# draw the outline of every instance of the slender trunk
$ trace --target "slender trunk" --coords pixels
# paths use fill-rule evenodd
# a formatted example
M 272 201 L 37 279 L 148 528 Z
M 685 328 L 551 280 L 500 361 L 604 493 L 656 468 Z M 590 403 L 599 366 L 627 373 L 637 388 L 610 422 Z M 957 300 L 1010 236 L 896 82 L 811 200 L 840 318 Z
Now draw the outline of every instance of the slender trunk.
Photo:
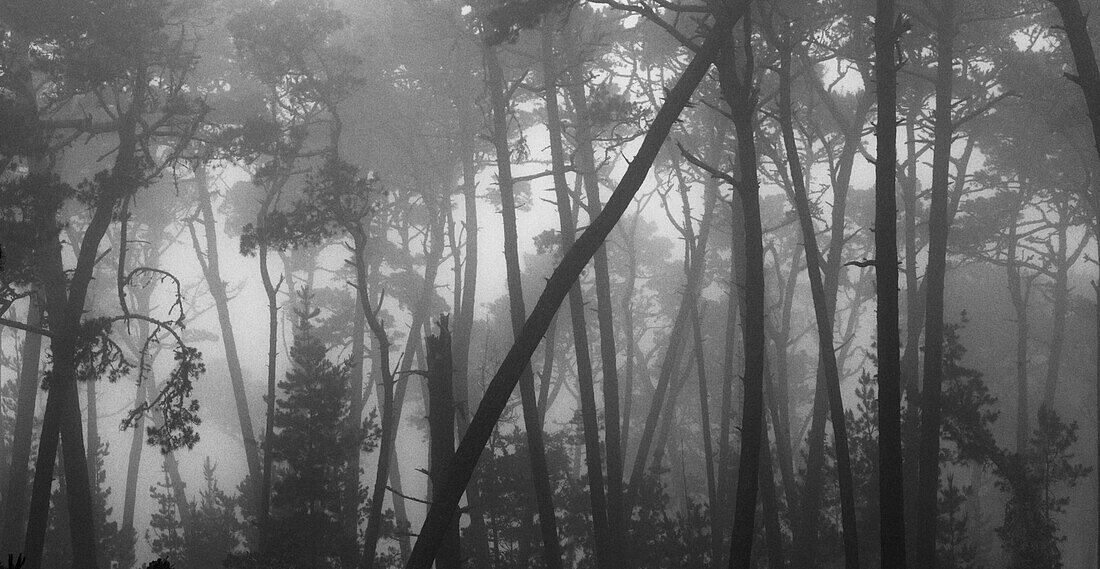
M 1055 267 L 1053 283 L 1053 301 L 1052 324 L 1042 406 L 1048 409 L 1053 409 L 1058 385 L 1062 355 L 1064 349 L 1066 322 L 1069 310 L 1069 295 L 1068 272 L 1071 263 L 1067 257 L 1067 225 L 1063 212 L 1059 212 L 1057 231 L 1058 245 L 1053 249 L 1055 258 L 1053 263 Z
M 603 374 L 603 396 L 605 424 L 605 441 L 607 468 L 607 513 L 610 536 L 610 554 L 616 559 L 625 553 L 627 518 L 624 505 L 623 488 L 623 450 L 620 422 L 620 394 L 617 355 L 614 326 L 614 313 L 606 248 L 600 248 L 595 254 L 594 265 L 601 358 Z M 577 161 L 586 192 L 588 217 L 595 218 L 602 210 L 591 129 L 592 120 L 589 112 L 583 72 L 574 71 L 566 85 L 576 116 L 576 139 Z M 572 19 L 567 22 L 572 34 L 564 43 L 569 62 L 580 70 L 585 69 L 576 52 L 576 43 L 581 40 Z
M 453 460 L 455 435 L 454 430 L 454 417 L 452 339 L 447 316 L 442 316 L 439 321 L 439 334 L 435 336 L 428 336 L 426 341 L 428 384 L 429 393 L 428 412 L 430 435 L 430 462 L 431 480 L 444 480 L 446 476 L 445 470 Z M 436 562 L 437 569 L 459 569 L 461 565 L 461 553 L 459 539 L 459 517 L 456 513 L 441 546 Z M 436 490 L 433 484 L 431 489 L 433 498 Z
M 790 343 L 791 321 L 794 298 L 801 266 L 799 251 L 796 251 L 791 260 L 791 264 L 787 279 L 782 284 L 781 320 L 778 332 L 774 334 L 772 339 L 776 350 L 776 372 L 774 376 L 774 389 L 768 392 L 768 404 L 773 416 L 776 448 L 778 456 L 774 458 L 778 464 L 784 491 L 790 503 L 794 503 L 797 484 L 795 478 L 792 445 L 790 433 L 788 385 L 789 379 L 788 350 Z
M 27 510 L 27 484 L 37 392 L 39 384 L 39 376 L 42 335 L 28 333 L 25 337 L 21 352 L 18 391 L 11 451 L 11 461 L 3 495 L 3 516 L 2 551 L 14 552 L 23 550 L 21 533 Z M 30 326 L 39 327 L 43 321 L 43 304 L 37 295 L 31 295 L 26 322 Z
M 919 399 L 921 379 L 920 372 L 920 340 L 924 327 L 924 303 L 927 281 L 918 279 L 917 258 L 919 252 L 916 238 L 919 208 L 919 180 L 917 176 L 917 164 L 918 160 L 916 126 L 921 116 L 923 106 L 919 104 L 908 104 L 905 124 L 907 157 L 907 172 L 903 189 L 903 197 L 905 205 L 904 224 L 906 275 L 906 339 L 901 360 L 902 386 L 908 402 L 903 423 L 903 463 L 905 479 L 905 511 L 908 543 L 916 543 L 919 451 L 920 432 Z M 915 566 L 919 561 L 915 559 L 916 549 L 912 548 L 909 553 L 909 564 Z
M 839 370 L 834 349 L 833 324 L 821 275 L 821 256 L 816 237 L 802 165 L 793 125 L 793 103 L 791 93 L 791 52 L 789 43 L 780 46 L 780 92 L 779 119 L 794 190 L 793 194 L 803 241 L 818 334 L 818 349 L 821 374 L 819 380 L 824 380 L 832 423 L 842 515 L 842 526 L 846 569 L 856 569 L 860 566 L 854 491 L 846 423 L 840 384 Z M 808 481 L 805 500 L 802 507 L 805 518 L 803 544 L 797 551 L 796 567 L 812 568 L 816 546 L 818 502 L 820 498 L 820 487 L 813 488 Z M 816 444 L 812 433 L 811 446 Z M 823 403 L 818 397 L 814 404 Z M 816 484 L 822 483 L 818 475 Z
M 226 285 L 221 276 L 216 221 L 212 207 L 206 167 L 198 164 L 194 170 L 199 207 L 205 240 L 205 252 L 201 251 L 200 241 L 192 225 L 192 236 L 193 244 L 217 313 L 220 332 L 238 417 L 249 475 L 253 481 L 259 480 L 263 477 L 258 443 L 255 436 L 244 383 L 243 374 L 231 319 Z
M 267 245 L 261 241 L 259 248 L 260 273 L 268 304 L 268 332 L 266 418 L 263 445 L 263 462 L 259 502 L 260 512 L 259 516 L 260 550 L 265 553 L 271 550 L 272 529 L 270 515 L 274 455 L 272 451 L 277 380 L 276 376 L 278 331 L 278 301 L 277 297 L 279 286 L 272 282 L 268 264 L 268 254 Z M 259 226 L 263 225 L 267 207 L 260 215 Z
M 729 518 L 728 497 L 732 488 L 733 456 L 730 440 L 734 405 L 733 398 L 736 380 L 735 357 L 739 316 L 744 300 L 743 290 L 744 260 L 744 229 L 737 221 L 741 216 L 738 193 L 734 191 L 731 195 L 731 260 L 728 287 L 728 300 L 723 355 L 723 387 L 721 421 L 719 432 L 718 495 L 718 506 L 712 510 L 712 567 L 717 568 L 725 565 L 725 527 Z
M 898 276 L 896 182 L 897 61 L 895 57 L 895 45 L 902 30 L 899 22 L 895 22 L 894 0 L 877 0 L 875 19 L 875 78 L 877 105 L 876 139 L 875 250 L 876 290 L 878 297 L 876 319 L 878 339 L 879 377 L 879 473 L 881 565 L 895 569 L 906 569 L 906 559 L 900 404 L 901 396 L 900 343 L 898 305 Z
M 138 479 L 140 475 L 140 467 L 144 444 L 145 428 L 145 414 L 139 417 L 134 425 L 128 457 L 127 470 L 124 494 L 124 504 L 122 522 L 122 534 L 132 533 L 136 537 L 136 531 L 134 524 Z M 134 404 L 135 408 L 146 401 L 146 385 L 143 381 L 135 387 Z
M 717 502 L 717 490 L 714 472 L 714 453 L 712 441 L 711 424 L 709 409 L 709 392 L 707 384 L 703 339 L 699 312 L 697 306 L 692 306 L 693 333 L 699 392 L 700 416 L 704 447 L 704 466 L 707 484 L 708 496 L 708 507 L 713 513 Z
M 407 566 L 411 569 L 430 569 L 446 528 L 449 524 L 480 455 L 524 370 L 560 305 L 585 266 L 599 248 L 632 201 L 645 179 L 667 135 L 714 59 L 723 36 L 728 34 L 738 14 L 722 13 L 704 44 L 667 95 L 665 103 L 655 117 L 636 155 L 602 212 L 569 249 L 550 278 L 532 313 L 487 389 L 476 413 L 456 452 L 453 467 L 441 493 L 430 508 Z
M 736 68 L 736 48 L 731 37 L 726 37 L 725 56 L 717 62 L 721 92 L 731 112 L 738 143 L 737 155 L 740 177 L 740 193 L 745 231 L 745 308 L 743 328 L 745 363 L 741 447 L 730 549 L 730 569 L 748 569 L 751 565 L 764 419 L 763 377 L 766 352 L 765 325 L 765 292 L 763 234 L 760 211 L 755 134 L 756 99 L 754 89 L 754 71 L 751 22 L 747 15 L 743 23 L 743 69 Z
M 363 569 L 373 569 L 378 545 L 381 534 L 382 511 L 386 488 L 389 477 L 390 456 L 393 452 L 396 436 L 396 426 L 394 422 L 394 382 L 393 371 L 390 365 L 390 341 L 383 323 L 379 320 L 368 295 L 367 253 L 368 245 L 366 230 L 360 227 L 350 228 L 354 245 L 353 254 L 356 273 L 357 297 L 368 326 L 374 338 L 374 351 L 372 359 L 377 361 L 379 376 L 374 379 L 382 385 L 382 396 L 379 402 L 381 427 L 381 440 L 374 484 L 372 488 L 366 527 L 364 547 L 359 566 Z
M 515 199 L 511 171 L 511 155 L 508 143 L 507 108 L 508 104 L 505 98 L 503 72 L 495 48 L 486 47 L 484 51 L 488 85 L 491 97 L 494 143 L 497 157 L 498 173 L 497 179 L 501 197 L 505 242 L 505 257 L 510 313 L 513 335 L 518 340 L 522 334 L 526 309 L 523 297 L 519 261 Z M 528 361 L 523 367 L 520 380 L 521 403 L 530 456 L 532 479 L 539 516 L 544 562 L 550 569 L 561 568 L 562 556 L 542 435 L 542 421 L 538 411 L 532 371 Z
M 1016 344 L 1016 372 L 1017 394 L 1016 452 L 1022 454 L 1026 452 L 1030 433 L 1029 424 L 1028 345 L 1029 338 L 1028 301 L 1030 290 L 1030 281 L 1022 277 L 1017 257 L 1019 217 L 1014 217 L 1010 226 L 1006 246 L 1006 275 L 1011 298 L 1016 316 L 1017 333 Z
M 606 495 L 604 486 L 593 372 L 582 291 L 579 283 L 575 283 L 568 295 L 579 386 L 589 491 L 595 538 L 595 553 L 598 567 L 609 568 L 617 557 L 609 526 Z M 559 221 L 562 251 L 570 249 L 575 241 L 576 225 L 566 179 L 560 117 L 557 98 L 558 81 L 553 44 L 553 18 L 547 18 L 542 27 L 542 61 L 544 73 L 544 93 L 553 169 L 553 176 Z M 617 405 L 617 392 L 613 398 L 612 405 Z M 612 354 L 612 370 L 614 370 L 614 354 Z
M 360 444 L 346 450 L 343 486 L 342 526 L 343 536 L 343 557 L 347 567 L 356 567 L 358 560 L 358 545 L 360 493 Z M 366 348 L 365 344 L 366 320 L 356 297 L 351 344 L 351 361 L 353 365 L 349 383 L 350 405 L 349 422 L 353 429 L 361 429 L 363 418 L 365 372 L 364 368 Z
M 780 527 L 776 489 L 771 449 L 767 434 L 767 420 L 765 417 L 761 443 L 760 475 L 761 479 L 761 498 L 765 530 L 765 534 L 769 569 L 784 569 L 786 565 L 783 549 L 783 537 Z
M 622 288 L 623 292 L 621 303 L 623 319 L 623 335 L 625 346 L 624 384 L 621 390 L 623 395 L 620 437 L 620 446 L 625 465 L 625 457 L 629 449 L 630 431 L 634 397 L 635 367 L 637 348 L 635 337 L 635 329 L 633 307 L 633 300 L 637 277 L 637 251 L 636 244 L 637 226 L 639 217 L 635 215 L 629 235 L 629 241 L 627 245 L 627 270 L 626 281 Z M 624 505 L 624 514 L 626 509 Z
M 540 380 L 537 404 L 539 411 L 540 420 L 545 421 L 547 411 L 552 400 L 550 390 L 555 355 L 557 342 L 557 317 L 552 320 L 549 330 L 543 343 L 543 359 L 542 370 L 540 374 Z
M 949 193 L 952 137 L 953 131 L 951 110 L 953 83 L 954 40 L 956 32 L 955 13 L 955 0 L 942 0 L 937 13 L 937 68 L 931 197 L 929 220 L 929 241 L 928 264 L 926 272 L 924 378 L 921 392 L 920 451 L 918 474 L 915 558 L 920 565 L 930 569 L 935 567 L 938 511 L 939 466 L 943 361 L 944 296 L 948 232 L 951 227 L 951 213 L 949 209 Z
M 454 388 L 456 403 L 455 413 L 460 435 L 465 433 L 471 412 L 472 386 L 470 379 L 469 356 L 475 309 L 478 259 L 478 212 L 475 153 L 475 134 L 470 119 L 474 109 L 472 104 L 468 104 L 458 112 L 463 143 L 462 158 L 463 194 L 465 213 L 464 223 L 466 238 L 462 294 L 455 319 L 453 339 L 454 368 L 457 378 Z M 469 538 L 472 566 L 487 567 L 489 563 L 488 538 L 480 502 L 481 494 L 479 485 L 474 477 L 468 486 L 467 493 L 469 524 L 467 528 Z

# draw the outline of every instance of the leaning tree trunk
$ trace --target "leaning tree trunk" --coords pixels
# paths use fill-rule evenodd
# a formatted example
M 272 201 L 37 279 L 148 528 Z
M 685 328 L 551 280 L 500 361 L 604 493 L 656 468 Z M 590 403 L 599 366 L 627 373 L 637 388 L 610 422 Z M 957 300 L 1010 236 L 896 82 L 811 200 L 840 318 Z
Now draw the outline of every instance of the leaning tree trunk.
M 511 155 L 508 143 L 507 110 L 504 88 L 503 71 L 495 48 L 487 46 L 484 49 L 488 86 L 491 98 L 493 127 L 493 141 L 496 151 L 498 170 L 497 180 L 501 198 L 505 240 L 505 259 L 512 331 L 517 341 L 521 337 L 526 309 L 523 297 L 519 260 L 515 198 L 511 170 Z M 520 385 L 522 411 L 529 450 L 533 483 L 543 546 L 543 559 L 549 569 L 560 568 L 562 555 L 542 435 L 542 422 L 535 393 L 533 374 L 528 361 L 523 367 Z
M 193 245 L 217 313 L 220 332 L 239 422 L 249 475 L 254 482 L 262 478 L 262 469 L 258 443 L 256 439 L 243 378 L 243 374 L 231 319 L 226 284 L 221 278 L 216 222 L 211 202 L 206 166 L 198 163 L 194 168 L 197 198 L 205 240 L 205 251 L 202 251 L 197 232 L 191 225 Z
M 714 59 L 724 36 L 728 33 L 739 14 L 722 14 L 701 48 L 666 97 L 666 102 L 658 112 L 636 155 L 604 209 L 564 255 L 558 267 L 551 276 L 533 311 L 488 387 L 466 434 L 459 445 L 444 485 L 430 508 L 407 566 L 411 569 L 430 569 L 445 533 L 480 455 L 524 370 L 556 312 L 580 274 L 626 210 L 644 181 L 653 162 L 669 132 Z
M 27 333 L 21 350 L 20 369 L 9 472 L 5 482 L 3 498 L 3 516 L 2 551 L 14 552 L 23 550 L 21 533 L 27 509 L 27 489 L 28 471 L 33 433 L 33 426 L 39 377 L 42 336 L 34 333 Z M 43 305 L 37 294 L 30 296 L 26 322 L 28 326 L 39 327 L 43 320 Z
M 877 105 L 876 141 L 875 250 L 876 290 L 878 299 L 876 319 L 878 339 L 879 377 L 879 472 L 881 565 L 894 569 L 906 569 L 906 560 L 900 406 L 901 401 L 900 341 L 898 303 L 898 276 L 896 182 L 897 149 L 896 142 L 897 61 L 895 57 L 895 45 L 902 30 L 900 21 L 895 22 L 894 0 L 877 0 L 875 19 L 875 78 Z
M 921 392 L 920 441 L 917 496 L 916 538 L 914 557 L 920 565 L 930 568 L 935 567 L 938 505 L 941 405 L 943 373 L 944 294 L 948 235 L 951 225 L 951 213 L 949 207 L 949 193 L 952 137 L 953 131 L 951 107 L 952 103 L 954 42 L 956 33 L 955 0 L 942 0 L 936 14 L 937 60 L 931 200 L 929 216 L 929 248 L 926 274 L 924 370 L 924 378 Z
M 791 93 L 791 52 L 789 38 L 784 38 L 779 48 L 779 108 L 778 115 L 794 191 L 793 195 L 803 240 L 814 311 L 818 333 L 819 360 L 827 394 L 833 431 L 840 496 L 845 565 L 846 569 L 858 569 L 860 564 L 853 480 L 838 366 L 834 347 L 833 326 L 821 273 L 821 259 L 793 123 L 793 103 Z M 818 500 L 820 500 L 821 487 L 811 488 L 808 483 L 803 505 L 803 543 L 796 553 L 796 567 L 812 568 L 816 546 Z M 821 484 L 821 477 L 817 476 L 817 484 Z M 815 399 L 815 404 L 823 403 Z

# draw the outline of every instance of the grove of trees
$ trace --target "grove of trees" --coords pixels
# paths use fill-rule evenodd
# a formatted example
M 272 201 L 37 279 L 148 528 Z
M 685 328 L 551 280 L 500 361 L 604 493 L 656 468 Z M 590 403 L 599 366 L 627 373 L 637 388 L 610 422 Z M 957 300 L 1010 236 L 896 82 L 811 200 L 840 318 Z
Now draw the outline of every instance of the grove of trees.
M 10 567 L 120 569 L 646 568 L 1047 569 L 1100 565 L 1100 78 L 1088 0 L 6 0 L 0 3 L 0 547 Z

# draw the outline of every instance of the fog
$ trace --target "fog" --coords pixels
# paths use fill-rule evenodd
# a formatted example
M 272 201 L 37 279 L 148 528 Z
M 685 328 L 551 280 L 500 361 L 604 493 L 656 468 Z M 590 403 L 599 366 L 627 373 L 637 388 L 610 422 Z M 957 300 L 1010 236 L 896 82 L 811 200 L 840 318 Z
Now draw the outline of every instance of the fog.
M 593 568 L 1078 568 L 1100 564 L 1100 288 L 1100 73 L 1086 16 L 1097 2 L 933 0 L 587 0 L 4 0 L 0 15 L 0 554 L 12 553 L 7 568 Z

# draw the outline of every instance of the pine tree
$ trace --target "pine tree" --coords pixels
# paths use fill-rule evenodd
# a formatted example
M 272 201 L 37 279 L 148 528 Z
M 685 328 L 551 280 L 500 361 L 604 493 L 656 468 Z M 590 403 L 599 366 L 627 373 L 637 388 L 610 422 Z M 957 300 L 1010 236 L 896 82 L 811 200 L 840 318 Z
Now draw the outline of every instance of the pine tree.
M 300 295 L 302 307 L 296 311 L 299 321 L 291 354 L 292 368 L 278 385 L 283 395 L 276 403 L 275 425 L 276 433 L 271 448 L 280 470 L 273 487 L 272 511 L 273 525 L 273 555 L 303 567 L 327 567 L 336 565 L 341 552 L 346 550 L 344 532 L 340 531 L 345 508 L 357 508 L 358 504 L 348 504 L 343 500 L 347 463 L 344 459 L 349 449 L 361 446 L 372 451 L 379 437 L 368 421 L 365 429 L 352 423 L 348 389 L 351 367 L 349 362 L 334 363 L 328 359 L 327 348 L 314 332 L 311 321 L 321 311 L 311 307 L 312 293 L 304 290 Z

